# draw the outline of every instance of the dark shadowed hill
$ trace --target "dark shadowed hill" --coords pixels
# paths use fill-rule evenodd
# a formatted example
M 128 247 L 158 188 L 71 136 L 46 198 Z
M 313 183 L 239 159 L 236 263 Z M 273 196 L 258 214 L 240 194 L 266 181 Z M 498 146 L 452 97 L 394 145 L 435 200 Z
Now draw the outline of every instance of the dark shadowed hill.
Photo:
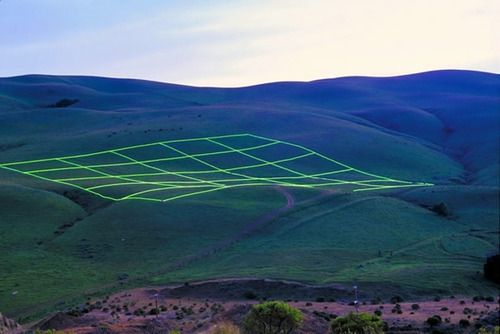
M 500 116 L 500 76 L 496 74 L 449 70 L 386 78 L 352 77 L 305 82 L 281 82 L 241 88 L 201 88 L 137 80 L 74 76 L 31 75 L 0 79 L 0 264 L 9 271 L 0 270 L 0 310 L 9 316 L 23 314 L 39 303 L 53 302 L 63 309 L 83 291 L 115 290 L 124 283 L 134 287 L 142 284 L 173 283 L 225 277 L 247 277 L 288 279 L 317 284 L 362 282 L 402 287 L 421 294 L 458 294 L 489 293 L 497 288 L 482 277 L 482 266 L 487 255 L 498 251 Z M 198 188 L 203 181 L 212 186 L 217 182 L 200 178 L 203 170 L 193 164 L 227 164 L 226 177 L 233 178 L 246 162 L 240 150 L 212 156 L 209 137 L 248 134 L 296 145 L 370 175 L 434 186 L 354 193 L 334 187 L 340 178 L 324 188 L 304 188 L 275 183 L 265 186 L 259 183 L 272 175 L 265 169 L 250 179 L 258 185 L 185 195 L 172 186 L 180 198 L 169 202 L 111 200 L 84 190 L 103 189 L 107 173 L 119 173 L 124 190 L 131 182 L 168 187 L 175 183 Z M 144 177 L 142 161 L 158 163 L 155 150 L 143 149 L 136 151 L 137 159 L 127 165 L 117 149 L 138 145 L 194 138 L 205 139 L 185 148 L 202 155 L 179 168 L 195 169 L 178 181 L 175 171 L 139 181 L 130 178 Z M 286 150 L 267 151 L 266 159 L 283 156 L 283 164 L 310 175 L 322 175 L 325 160 L 287 159 Z M 56 170 L 65 157 L 105 151 L 104 161 L 94 161 L 80 175 L 71 174 L 72 167 Z M 12 163 L 39 159 L 54 159 L 39 163 L 37 170 L 12 170 Z M 93 177 L 91 186 L 74 187 L 64 181 L 87 180 L 89 173 L 101 173 L 102 177 Z M 50 173 L 55 173 L 62 182 L 50 182 Z M 233 148 L 247 143 L 227 142 Z M 260 160 L 263 166 L 275 167 L 266 160 Z

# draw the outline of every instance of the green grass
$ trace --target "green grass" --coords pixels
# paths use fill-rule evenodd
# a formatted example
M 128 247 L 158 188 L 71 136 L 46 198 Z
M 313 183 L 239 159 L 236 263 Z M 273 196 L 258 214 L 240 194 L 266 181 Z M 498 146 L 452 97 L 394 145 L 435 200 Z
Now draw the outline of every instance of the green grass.
M 1 270 L 0 307 L 6 314 L 12 314 L 31 306 L 66 296 L 77 295 L 86 290 L 95 291 L 117 283 L 119 276 L 126 273 L 132 278 L 146 276 L 150 273 L 163 270 L 187 257 L 209 248 L 243 229 L 248 222 L 259 217 L 261 212 L 267 212 L 286 204 L 283 196 L 275 191 L 260 192 L 240 189 L 228 190 L 229 198 L 207 198 L 201 195 L 196 199 L 166 203 L 145 201 L 117 202 L 89 216 L 79 207 L 62 196 L 30 189 L 10 186 L 2 186 L 2 212 L 10 212 L 2 216 L 1 235 L 9 242 L 1 244 L 0 261 L 5 269 Z M 54 234 L 60 225 L 82 217 L 86 217 L 59 235 Z M 28 211 L 20 209 L 25 198 L 34 203 Z
M 310 206 L 287 215 L 262 228 L 249 237 L 204 261 L 163 278 L 170 279 L 174 276 L 179 280 L 200 279 L 208 277 L 236 276 L 268 277 L 303 281 L 316 284 L 325 284 L 331 282 L 387 283 L 395 286 L 400 285 L 419 292 L 459 294 L 481 292 L 495 293 L 495 288 L 475 272 L 482 272 L 482 264 L 487 253 L 499 246 L 497 236 L 483 231 L 472 233 L 468 228 L 453 220 L 442 218 L 425 209 L 389 197 L 352 195 L 339 195 L 319 206 Z
M 295 280 L 318 284 L 334 282 L 374 282 L 405 286 L 418 291 L 445 291 L 458 294 L 462 291 L 491 291 L 491 285 L 476 282 L 475 272 L 480 271 L 484 255 L 498 244 L 495 237 L 487 232 L 494 228 L 491 219 L 482 223 L 483 228 L 471 233 L 467 219 L 462 223 L 440 217 L 426 209 L 390 196 L 401 196 L 413 202 L 444 200 L 440 187 L 418 187 L 426 184 L 406 182 L 367 173 L 333 160 L 301 146 L 257 136 L 239 135 L 152 143 L 101 152 L 2 164 L 11 183 L 24 183 L 62 193 L 72 187 L 88 193 L 87 198 L 101 209 L 87 212 L 64 197 L 51 192 L 5 184 L 1 192 L 3 209 L 1 234 L 7 237 L 0 258 L 7 268 L 1 275 L 0 308 L 7 314 L 17 314 L 30 307 L 52 301 L 60 308 L 68 307 L 70 301 L 88 294 L 147 284 L 165 284 L 221 277 L 258 277 Z M 286 205 L 285 197 L 275 187 L 282 186 L 299 202 L 313 198 L 325 190 L 359 191 L 332 194 L 328 197 L 302 204 L 277 216 L 244 238 L 202 258 L 197 256 L 236 235 L 261 216 Z M 445 199 L 454 208 L 460 206 L 460 196 L 452 197 L 447 189 Z M 137 189 L 148 190 L 151 185 L 157 190 L 149 197 Z M 172 170 L 158 169 L 161 163 L 180 162 L 169 166 Z M 268 149 L 274 146 L 279 149 L 274 157 Z M 482 209 L 495 211 L 493 202 Z M 457 274 L 443 281 L 450 270 Z M 314 162 L 298 163 L 307 158 L 315 158 Z M 127 280 L 120 281 L 119 276 L 128 274 Z M 410 191 L 398 193 L 400 186 Z M 60 227 L 71 222 L 71 228 Z
M 1 84 L 0 122 L 2 129 L 0 181 L 0 312 L 9 315 L 32 315 L 32 319 L 106 293 L 142 285 L 176 283 L 219 277 L 270 277 L 317 283 L 374 284 L 397 285 L 420 294 L 448 292 L 457 295 L 497 295 L 497 287 L 483 280 L 481 272 L 486 255 L 498 249 L 498 153 L 497 109 L 491 92 L 479 100 L 466 97 L 481 91 L 481 84 L 471 84 L 470 92 L 456 92 L 450 95 L 448 88 L 423 84 L 406 88 L 398 78 L 393 88 L 359 82 L 351 87 L 362 94 L 353 94 L 334 83 L 316 83 L 229 90 L 188 88 L 108 79 L 30 77 Z M 254 220 L 287 204 L 286 198 L 274 188 L 278 183 L 298 201 L 311 199 L 325 190 L 349 191 L 365 189 L 378 190 L 333 194 L 281 213 L 244 238 L 209 255 L 176 268 L 171 265 L 209 249 L 243 229 Z M 64 109 L 37 108 L 67 98 L 80 98 L 81 103 Z M 454 215 L 444 219 L 425 209 L 443 201 Z M 436 183 L 434 187 L 405 187 L 421 182 Z M 125 280 L 117 280 L 124 273 L 131 275 Z M 391 185 L 406 185 L 402 188 L 387 189 Z M 453 88 L 460 80 L 451 80 Z
M 245 186 L 272 185 L 317 188 L 330 188 L 341 190 L 363 191 L 433 185 L 428 183 L 403 181 L 376 175 L 349 166 L 299 145 L 249 134 L 232 135 L 176 140 L 146 144 L 92 153 L 61 157 L 0 164 L 1 168 L 21 173 L 33 177 L 75 187 L 104 198 L 117 201 L 129 199 L 156 201 L 163 202 L 210 192 Z M 309 166 L 307 171 L 301 171 L 302 166 Z

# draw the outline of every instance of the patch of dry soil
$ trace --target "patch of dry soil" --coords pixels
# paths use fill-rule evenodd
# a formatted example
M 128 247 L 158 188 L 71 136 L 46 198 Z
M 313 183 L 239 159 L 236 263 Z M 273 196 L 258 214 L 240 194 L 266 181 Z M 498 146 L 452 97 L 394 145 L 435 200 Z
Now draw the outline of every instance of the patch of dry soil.
M 340 315 L 345 315 L 354 310 L 352 291 L 340 285 L 334 285 L 315 287 L 298 283 L 257 279 L 236 279 L 232 280 L 218 280 L 167 287 L 147 287 L 121 292 L 104 299 L 89 301 L 86 306 L 81 306 L 80 310 L 86 307 L 91 310 L 78 318 L 59 312 L 37 323 L 23 328 L 34 328 L 64 330 L 79 333 L 167 333 L 177 329 L 183 333 L 208 333 L 218 323 L 224 321 L 240 325 L 253 304 L 260 302 L 251 298 L 285 300 L 292 306 L 301 310 L 305 318 L 303 326 L 298 333 L 330 333 L 328 320 Z M 377 310 L 382 311 L 382 320 L 386 322 L 390 329 L 385 333 L 415 333 L 430 332 L 437 328 L 431 328 L 425 321 L 436 314 L 442 319 L 442 324 L 437 327 L 443 332 L 452 333 L 471 333 L 475 321 L 482 321 L 483 325 L 498 324 L 499 299 L 496 295 L 493 301 L 475 301 L 469 297 L 444 298 L 430 301 L 421 300 L 398 302 L 399 307 L 388 301 L 378 303 L 360 298 L 359 311 L 372 314 Z M 463 319 L 470 321 L 471 327 L 460 327 L 459 322 Z M 150 314 L 157 304 L 162 311 L 158 315 Z

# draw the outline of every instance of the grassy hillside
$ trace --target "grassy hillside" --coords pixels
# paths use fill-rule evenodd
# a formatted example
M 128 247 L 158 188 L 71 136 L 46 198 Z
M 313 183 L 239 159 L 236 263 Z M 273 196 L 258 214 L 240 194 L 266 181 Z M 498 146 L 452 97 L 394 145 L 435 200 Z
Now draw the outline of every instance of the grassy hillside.
M 236 89 L 198 88 L 143 81 L 87 77 L 28 76 L 0 79 L 0 165 L 51 158 L 35 169 L 66 168 L 60 158 L 98 152 L 109 152 L 93 159 L 71 158 L 71 162 L 95 167 L 79 170 L 76 177 L 72 170 L 39 173 L 45 180 L 0 167 L 0 310 L 7 315 L 25 316 L 39 304 L 38 316 L 54 307 L 65 309 L 88 293 L 103 293 L 126 286 L 183 282 L 221 277 L 259 277 L 278 278 L 315 283 L 379 283 L 427 294 L 493 294 L 498 288 L 484 280 L 481 273 L 486 256 L 498 250 L 499 184 L 499 75 L 460 71 L 440 71 L 393 78 L 339 78 L 306 83 L 276 83 Z M 235 151 L 250 144 L 231 136 L 217 148 L 230 146 L 233 151 L 214 155 L 214 143 L 207 140 L 184 142 L 178 140 L 230 135 L 248 134 L 293 144 L 255 149 L 256 157 L 267 162 L 282 159 L 282 167 L 310 175 L 333 171 L 323 156 L 372 175 L 413 182 L 428 182 L 435 186 L 352 193 L 352 188 L 332 185 L 313 188 L 294 187 L 290 180 L 299 174 L 276 174 L 276 165 L 269 164 L 258 168 L 242 168 L 260 161 Z M 152 183 L 183 195 L 189 190 L 171 185 L 199 185 L 219 178 L 221 172 L 198 175 L 211 165 L 225 170 L 224 178 L 247 176 L 241 186 L 165 201 L 124 200 L 122 196 L 135 188 L 130 178 Z M 172 147 L 161 154 L 179 154 L 177 149 L 199 159 L 179 159 L 174 166 L 167 160 L 150 162 L 154 167 L 184 175 L 182 180 L 167 175 L 145 176 L 142 162 L 158 159 L 158 151 L 147 145 L 127 152 L 139 162 L 123 166 L 124 158 L 116 154 L 120 148 L 168 141 Z M 118 173 L 127 183 L 109 190 L 107 199 L 83 190 L 102 185 L 99 177 L 78 184 L 81 188 L 49 180 L 95 176 L 96 170 L 101 173 Z M 446 217 L 438 216 L 431 208 L 443 202 L 451 213 Z M 299 146 L 318 155 L 295 159 L 302 150 Z M 58 109 L 55 105 L 64 98 L 76 102 Z M 342 174 L 342 182 L 359 174 Z M 166 192 L 155 192 L 153 198 L 162 199 Z M 249 175 L 258 186 L 248 186 Z

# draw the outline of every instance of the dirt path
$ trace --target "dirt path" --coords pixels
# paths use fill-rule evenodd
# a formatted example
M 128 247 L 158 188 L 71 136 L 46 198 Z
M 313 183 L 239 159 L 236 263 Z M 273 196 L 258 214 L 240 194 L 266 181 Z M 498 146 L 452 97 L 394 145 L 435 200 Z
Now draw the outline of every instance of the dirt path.
M 223 240 L 211 247 L 181 260 L 177 262 L 152 273 L 145 275 L 144 278 L 153 276 L 177 269 L 190 263 L 212 254 L 234 243 L 264 224 L 272 220 L 282 213 L 294 208 L 298 205 L 305 204 L 320 198 L 330 195 L 332 191 L 326 191 L 316 196 L 297 202 L 291 194 L 283 188 L 279 186 L 275 186 L 274 189 L 283 194 L 287 200 L 287 204 L 262 216 L 251 222 L 244 229 L 227 239 Z

